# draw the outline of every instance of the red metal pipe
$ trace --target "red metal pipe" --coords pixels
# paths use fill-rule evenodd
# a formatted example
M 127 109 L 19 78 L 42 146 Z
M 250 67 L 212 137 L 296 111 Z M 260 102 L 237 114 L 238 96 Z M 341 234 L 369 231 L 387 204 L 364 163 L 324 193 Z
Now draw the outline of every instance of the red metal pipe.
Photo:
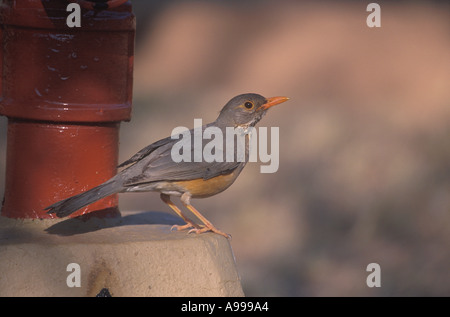
M 93 11 L 81 9 L 81 27 L 69 28 L 66 24 L 68 1 L 52 0 L 9 0 L 0 8 L 3 51 L 2 66 L 3 70 L 0 106 L 0 114 L 8 117 L 7 154 L 4 200 L 1 215 L 13 218 L 52 218 L 42 209 L 55 202 L 100 184 L 115 174 L 118 155 L 118 135 L 120 121 L 129 120 L 131 112 L 133 56 L 134 52 L 135 19 L 129 2 L 109 11 Z M 104 216 L 118 215 L 117 197 L 110 196 L 84 208 L 72 216 L 77 216 L 95 211 Z

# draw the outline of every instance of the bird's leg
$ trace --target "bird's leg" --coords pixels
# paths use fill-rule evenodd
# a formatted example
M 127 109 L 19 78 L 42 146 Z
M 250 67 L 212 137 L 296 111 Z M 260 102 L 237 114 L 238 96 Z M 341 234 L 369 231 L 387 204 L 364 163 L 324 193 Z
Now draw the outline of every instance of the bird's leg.
M 212 223 L 207 220 L 196 208 L 191 205 L 190 200 L 191 196 L 187 193 L 185 193 L 180 197 L 181 201 L 186 208 L 187 208 L 197 217 L 203 222 L 205 226 L 202 228 L 194 228 L 189 231 L 189 233 L 194 232 L 198 234 L 201 233 L 209 231 L 219 234 L 229 239 L 231 238 L 231 235 L 225 233 L 221 231 L 214 227 Z
M 180 209 L 170 200 L 170 196 L 166 194 L 161 193 L 160 197 L 163 202 L 167 204 L 170 208 L 176 212 L 176 214 L 180 216 L 186 223 L 186 225 L 172 225 L 171 230 L 175 229 L 178 231 L 191 228 L 197 229 L 201 229 L 201 227 L 195 223 L 182 213 Z

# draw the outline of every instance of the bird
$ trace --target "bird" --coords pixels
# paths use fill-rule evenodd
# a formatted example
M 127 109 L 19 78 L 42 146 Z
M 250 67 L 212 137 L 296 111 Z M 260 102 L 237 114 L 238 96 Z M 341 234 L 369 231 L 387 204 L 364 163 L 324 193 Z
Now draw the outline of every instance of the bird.
M 213 232 L 230 239 L 230 235 L 219 230 L 196 209 L 191 203 L 191 198 L 206 198 L 222 192 L 233 184 L 248 161 L 249 146 L 247 140 L 245 148 L 246 153 L 244 160 L 218 160 L 210 162 L 203 160 L 185 161 L 175 162 L 172 155 L 174 146 L 179 140 L 170 135 L 147 146 L 122 163 L 117 168 L 124 168 L 110 179 L 94 188 L 54 203 L 46 208 L 48 214 L 54 214 L 61 219 L 96 201 L 116 193 L 137 192 L 159 192 L 161 200 L 171 208 L 187 224 L 183 225 L 172 225 L 171 230 L 185 230 L 189 229 L 188 233 L 196 233 Z M 222 109 L 214 122 L 201 126 L 203 132 L 208 128 L 217 128 L 224 132 L 229 128 L 241 128 L 247 130 L 258 123 L 271 107 L 287 101 L 289 97 L 275 97 L 267 98 L 255 93 L 246 93 L 237 96 L 228 101 Z M 171 196 L 179 196 L 182 204 L 204 224 L 198 224 L 186 216 L 171 200 Z M 196 129 L 189 130 L 190 136 L 194 136 Z M 235 155 L 237 149 L 232 149 Z M 206 146 L 202 141 L 201 147 Z M 195 150 L 193 145 L 191 152 Z

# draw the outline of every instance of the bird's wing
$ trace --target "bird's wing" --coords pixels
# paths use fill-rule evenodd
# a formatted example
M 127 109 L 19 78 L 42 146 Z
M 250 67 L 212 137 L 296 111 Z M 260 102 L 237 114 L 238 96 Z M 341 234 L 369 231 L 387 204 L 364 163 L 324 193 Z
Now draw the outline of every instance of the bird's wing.
M 142 159 L 150 154 L 158 148 L 165 144 L 169 143 L 173 140 L 169 137 L 167 137 L 151 144 L 148 146 L 144 148 L 139 151 L 129 159 L 117 166 L 119 168 L 123 167 L 136 162 Z
M 206 180 L 217 176 L 231 173 L 237 168 L 245 166 L 245 162 L 186 162 L 175 163 L 172 159 L 170 154 L 170 143 L 166 146 L 169 150 L 159 153 L 156 151 L 139 162 L 123 171 L 126 175 L 123 186 L 133 186 L 141 184 L 159 181 L 189 180 L 202 178 Z
M 171 152 L 173 146 L 178 140 L 169 138 L 157 142 L 140 151 L 129 160 L 125 162 L 134 162 L 134 164 L 122 171 L 124 181 L 123 186 L 135 186 L 139 184 L 161 181 L 189 180 L 202 178 L 206 180 L 216 176 L 228 174 L 239 168 L 243 168 L 246 162 L 205 162 L 203 159 L 202 162 L 186 162 L 182 161 L 177 163 L 172 159 Z M 191 150 L 191 158 L 193 158 L 194 149 L 192 145 Z

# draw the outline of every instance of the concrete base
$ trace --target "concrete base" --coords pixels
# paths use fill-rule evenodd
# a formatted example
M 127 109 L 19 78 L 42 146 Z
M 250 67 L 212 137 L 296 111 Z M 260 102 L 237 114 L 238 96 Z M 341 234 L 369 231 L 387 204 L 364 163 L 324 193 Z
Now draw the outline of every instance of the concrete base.
M 106 219 L 93 218 L 83 222 L 79 219 L 57 220 L 17 220 L 0 217 L 0 296 L 93 296 L 109 293 L 113 296 L 244 296 L 229 241 L 220 235 L 209 233 L 199 235 L 170 231 L 171 225 L 181 221 L 168 213 L 154 212 L 143 213 L 123 213 L 122 218 Z M 72 263 L 79 264 L 79 269 L 68 267 Z M 80 287 L 72 286 L 79 281 Z

